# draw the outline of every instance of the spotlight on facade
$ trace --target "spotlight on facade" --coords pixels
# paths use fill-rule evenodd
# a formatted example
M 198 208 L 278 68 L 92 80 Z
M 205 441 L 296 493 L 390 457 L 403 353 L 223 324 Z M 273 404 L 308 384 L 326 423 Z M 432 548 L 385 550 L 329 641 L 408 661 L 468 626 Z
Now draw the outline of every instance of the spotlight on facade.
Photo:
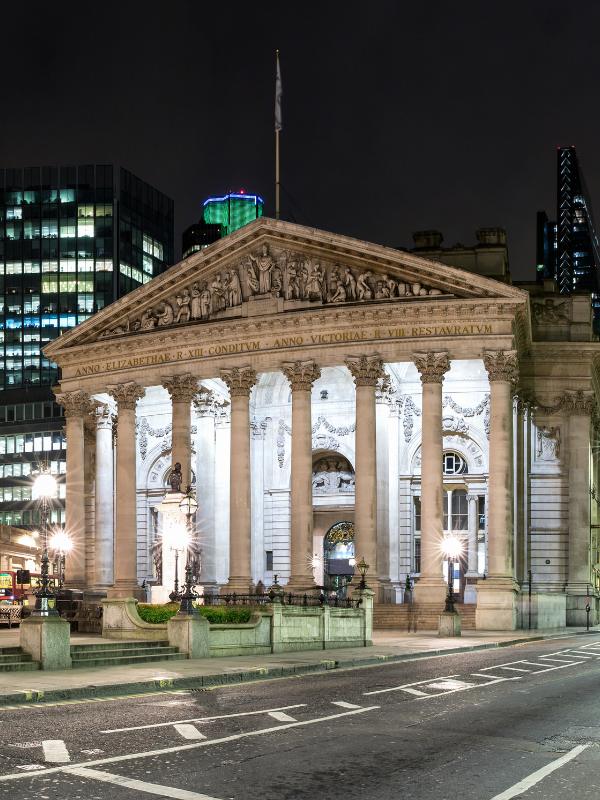
M 57 481 L 50 473 L 44 472 L 35 477 L 32 488 L 32 499 L 39 501 L 47 501 L 56 497 L 57 489 Z

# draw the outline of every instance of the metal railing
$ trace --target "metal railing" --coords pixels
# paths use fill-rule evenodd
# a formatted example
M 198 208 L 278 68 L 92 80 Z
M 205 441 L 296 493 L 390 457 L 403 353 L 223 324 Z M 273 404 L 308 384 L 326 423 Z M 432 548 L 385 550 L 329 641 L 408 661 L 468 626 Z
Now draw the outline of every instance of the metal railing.
M 220 595 L 203 595 L 202 600 L 204 605 L 217 606 L 252 606 L 269 605 L 275 603 L 291 606 L 349 608 L 359 608 L 362 599 L 341 598 L 336 595 L 322 592 L 317 594 L 311 593 L 297 594 L 287 593 L 277 586 L 277 590 L 272 590 L 265 594 L 241 594 L 235 593 Z

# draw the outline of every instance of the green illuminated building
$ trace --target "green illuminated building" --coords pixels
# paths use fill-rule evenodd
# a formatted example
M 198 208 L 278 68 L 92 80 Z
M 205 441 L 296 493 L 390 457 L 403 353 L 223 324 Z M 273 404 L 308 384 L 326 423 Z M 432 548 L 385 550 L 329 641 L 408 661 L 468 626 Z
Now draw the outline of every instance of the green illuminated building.
M 185 258 L 223 237 L 237 230 L 253 220 L 263 215 L 263 200 L 260 196 L 246 193 L 241 189 L 238 193 L 229 193 L 223 196 L 207 198 L 203 204 L 203 217 L 201 221 L 191 226 L 184 231 L 182 238 L 182 253 Z

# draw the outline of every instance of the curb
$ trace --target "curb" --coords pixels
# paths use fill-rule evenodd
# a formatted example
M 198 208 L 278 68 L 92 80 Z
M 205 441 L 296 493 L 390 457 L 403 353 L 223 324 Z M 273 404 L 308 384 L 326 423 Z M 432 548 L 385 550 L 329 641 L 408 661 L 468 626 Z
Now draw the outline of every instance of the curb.
M 286 666 L 267 666 L 236 672 L 218 673 L 180 678 L 170 678 L 103 685 L 94 685 L 45 691 L 35 689 L 0 695 L 0 707 L 72 700 L 119 698 L 125 695 L 137 695 L 170 690 L 184 690 L 201 691 L 205 688 L 303 675 L 313 673 L 322 673 L 334 670 L 354 669 L 456 654 L 495 649 L 544 640 L 571 637 L 571 633 L 516 638 L 504 641 L 469 645 L 452 649 L 437 649 L 394 655 L 381 654 L 363 658 L 335 659 L 324 659 L 313 664 Z

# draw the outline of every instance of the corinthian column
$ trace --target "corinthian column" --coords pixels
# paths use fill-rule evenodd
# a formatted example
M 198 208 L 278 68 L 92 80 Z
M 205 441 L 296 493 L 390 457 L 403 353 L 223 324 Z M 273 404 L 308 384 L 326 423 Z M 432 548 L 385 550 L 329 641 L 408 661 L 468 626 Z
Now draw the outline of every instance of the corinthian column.
M 113 420 L 110 405 L 102 403 L 96 407 L 96 448 L 95 471 L 95 561 L 94 578 L 95 588 L 105 589 L 111 586 L 114 580 L 114 532 L 113 528 L 114 514 L 113 500 L 114 492 Z
M 137 526 L 136 503 L 136 446 L 135 411 L 138 400 L 143 396 L 145 389 L 132 381 L 123 384 L 108 386 L 107 389 L 118 404 L 118 419 L 115 498 L 116 508 L 115 522 L 114 575 L 114 585 L 108 595 L 115 598 L 141 595 L 137 577 Z
M 202 554 L 200 581 L 204 588 L 204 594 L 214 593 L 217 582 L 217 531 L 215 523 L 215 473 L 216 451 L 215 421 L 217 402 L 213 392 L 201 387 L 193 401 L 196 412 L 196 426 L 197 430 L 196 447 L 196 483 L 198 495 L 197 523 L 200 549 Z
M 256 381 L 256 372 L 250 367 L 234 368 L 221 371 L 221 378 L 229 388 L 231 400 L 230 500 L 230 558 L 229 581 L 225 590 L 229 592 L 247 593 L 250 589 L 251 577 L 250 561 L 251 541 L 250 448 L 249 397 L 251 389 Z
M 516 626 L 517 616 L 517 602 L 516 597 L 518 586 L 514 578 L 513 549 L 512 482 L 513 452 L 512 420 L 513 416 L 512 393 L 519 374 L 516 351 L 486 351 L 482 357 L 489 376 L 490 388 L 489 480 L 488 485 L 488 553 L 489 575 L 486 581 L 478 583 L 476 622 L 478 628 L 514 630 Z
M 73 545 L 66 562 L 66 580 L 69 587 L 78 588 L 85 588 L 86 582 L 85 563 L 86 549 L 85 502 L 85 464 L 84 419 L 92 409 L 89 396 L 83 391 L 75 391 L 56 395 L 57 402 L 63 406 L 66 419 L 66 438 L 67 442 L 66 469 L 65 526 Z
M 346 364 L 354 378 L 356 388 L 355 473 L 355 556 L 358 563 L 363 557 L 369 565 L 368 584 L 375 592 L 376 599 L 378 599 L 379 589 L 377 557 L 377 474 L 376 451 L 376 404 L 375 391 L 379 380 L 385 377 L 382 359 L 377 355 L 346 358 Z
M 442 576 L 442 562 L 443 514 L 442 510 L 443 484 L 442 386 L 444 374 L 450 369 L 450 360 L 446 352 L 415 354 L 414 362 L 421 376 L 422 388 L 421 479 L 421 564 L 420 577 L 415 586 L 415 598 L 418 603 L 434 603 L 441 606 L 447 592 L 446 584 Z
M 311 395 L 312 384 L 320 377 L 320 368 L 312 361 L 297 362 L 282 364 L 282 369 L 290 383 L 292 391 L 292 436 L 291 459 L 291 574 L 288 586 L 291 591 L 306 590 L 314 585 L 311 563 L 313 548 L 312 464 Z
M 182 471 L 182 492 L 184 492 L 191 483 L 191 403 L 198 390 L 198 380 L 192 375 L 190 373 L 163 378 L 163 384 L 169 393 L 172 401 L 172 467 L 179 461 Z

